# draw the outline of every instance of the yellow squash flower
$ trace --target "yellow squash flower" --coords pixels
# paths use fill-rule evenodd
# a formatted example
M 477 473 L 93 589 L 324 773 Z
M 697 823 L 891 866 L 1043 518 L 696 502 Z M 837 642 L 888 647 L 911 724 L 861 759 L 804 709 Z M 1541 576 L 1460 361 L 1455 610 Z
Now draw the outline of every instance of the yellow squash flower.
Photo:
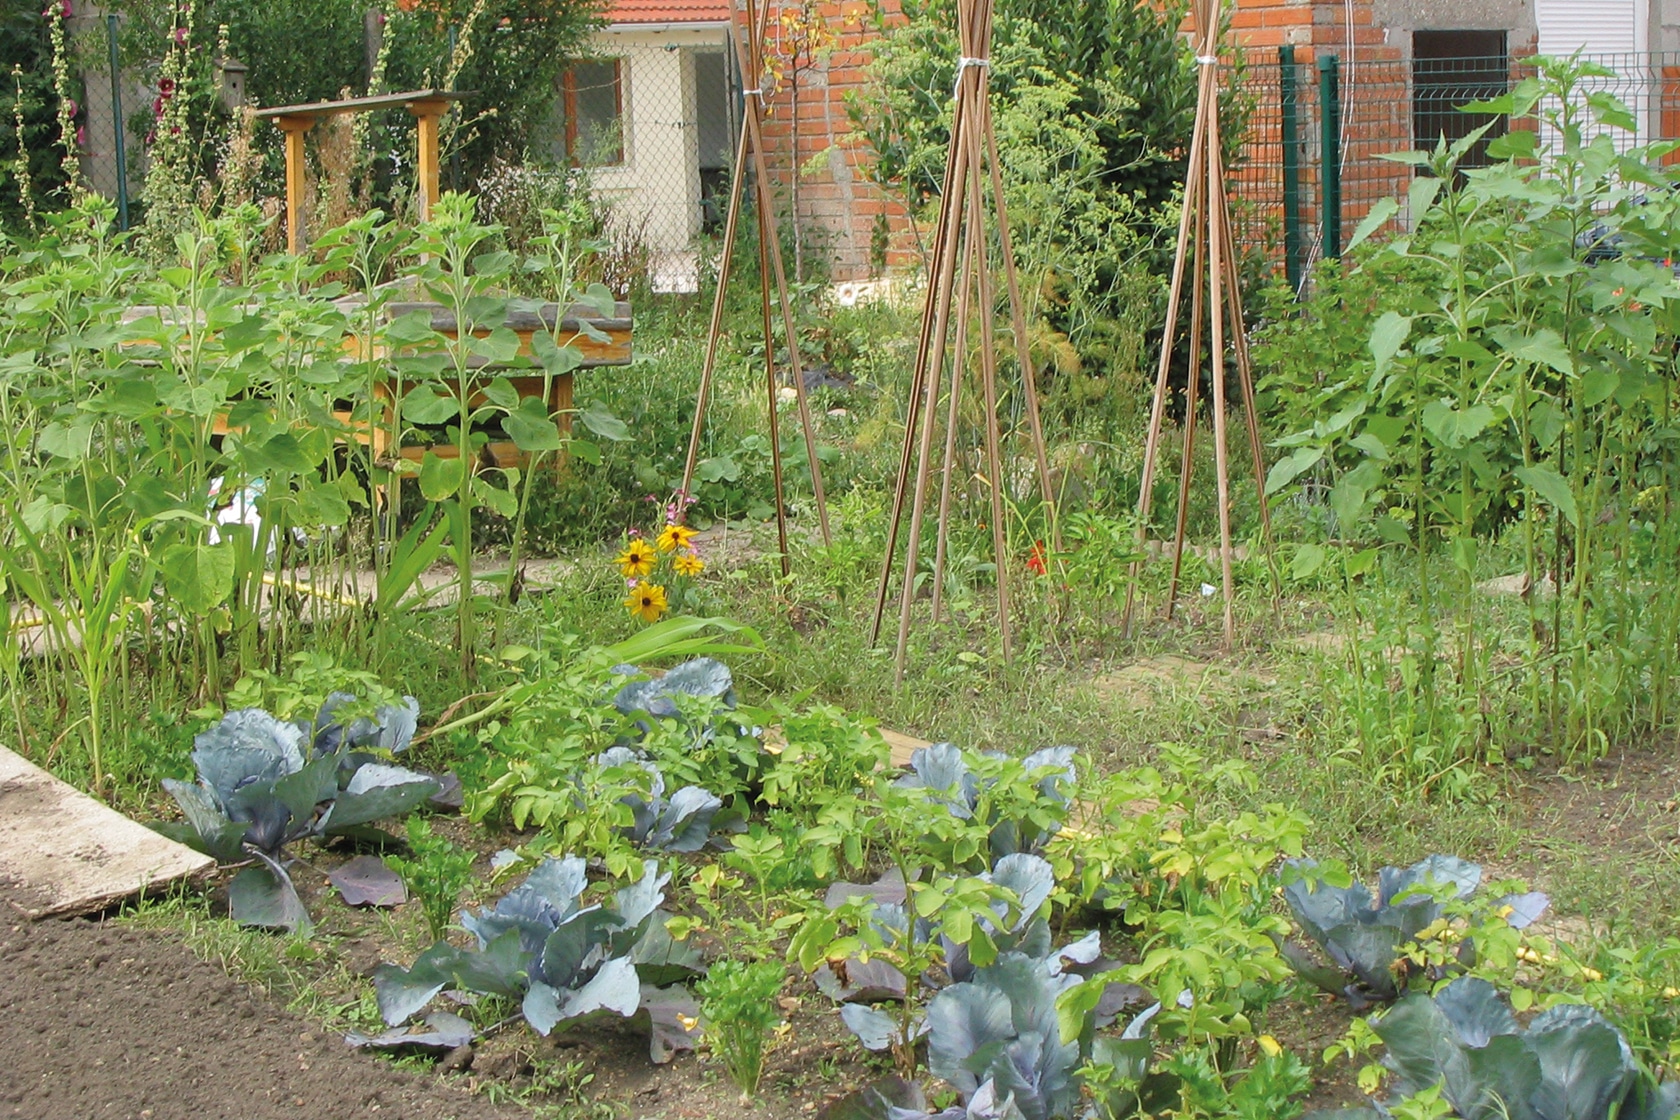
M 665 589 L 661 585 L 643 582 L 634 587 L 623 601 L 623 605 L 635 616 L 648 623 L 656 622 L 667 611 L 668 605 Z
M 660 551 L 667 553 L 692 549 L 692 542 L 697 533 L 693 528 L 673 523 L 666 525 L 657 538 L 657 546 Z
M 672 566 L 677 574 L 686 577 L 694 577 L 701 573 L 705 567 L 704 561 L 692 549 L 678 553 L 673 559 Z
M 631 540 L 615 560 L 621 571 L 626 577 L 639 578 L 651 573 L 658 557 L 653 549 L 643 540 L 636 538 Z

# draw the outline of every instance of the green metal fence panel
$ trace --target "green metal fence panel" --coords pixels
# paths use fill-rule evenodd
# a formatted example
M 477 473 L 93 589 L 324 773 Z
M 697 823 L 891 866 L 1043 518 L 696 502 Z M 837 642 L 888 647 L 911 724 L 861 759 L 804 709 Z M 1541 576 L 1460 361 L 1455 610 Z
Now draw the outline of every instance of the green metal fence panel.
M 1382 157 L 1402 151 L 1433 148 L 1444 136 L 1449 142 L 1492 120 L 1487 140 L 1500 133 L 1504 122 L 1464 108 L 1502 94 L 1535 69 L 1533 59 L 1492 56 L 1374 60 L 1358 53 L 1302 59 L 1306 52 L 1286 47 L 1248 50 L 1224 71 L 1227 96 L 1246 113 L 1246 128 L 1229 174 L 1236 200 L 1237 235 L 1250 260 L 1267 264 L 1299 287 L 1313 262 L 1335 254 L 1375 203 L 1388 196 L 1403 199 L 1415 169 Z M 1591 56 L 1615 76 L 1589 79 L 1582 92 L 1606 92 L 1627 103 L 1639 125 L 1637 133 L 1611 132 L 1620 149 L 1661 139 L 1680 139 L 1680 51 Z M 1333 66 L 1335 98 L 1327 105 L 1322 66 Z M 1485 163 L 1485 139 L 1462 162 L 1469 168 Z M 1537 130 L 1543 147 L 1557 141 L 1541 123 L 1526 120 L 1522 126 Z

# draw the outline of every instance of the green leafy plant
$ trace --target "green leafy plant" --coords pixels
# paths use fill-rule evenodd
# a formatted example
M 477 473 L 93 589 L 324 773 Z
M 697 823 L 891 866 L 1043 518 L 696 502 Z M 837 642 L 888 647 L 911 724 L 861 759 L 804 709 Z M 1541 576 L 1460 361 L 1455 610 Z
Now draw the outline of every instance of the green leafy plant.
M 338 707 L 355 698 L 340 693 L 328 701 L 310 723 L 285 723 L 262 709 L 239 709 L 194 738 L 193 760 L 199 774 L 196 784 L 166 779 L 164 783 L 186 820 L 164 830 L 225 863 L 254 857 L 259 863 L 240 872 L 229 887 L 229 915 L 242 924 L 296 930 L 307 930 L 311 922 L 287 871 L 286 846 L 308 837 L 367 834 L 373 821 L 405 814 L 439 791 L 437 779 L 383 761 L 406 748 L 413 734 L 419 705 L 409 697 L 405 705 L 382 708 L 376 721 L 363 717 L 351 720 L 336 715 Z
M 700 1001 L 703 1035 L 745 1096 L 756 1096 L 761 1078 L 768 1036 L 781 1020 L 776 1000 L 785 979 L 781 964 L 770 962 L 742 962 L 726 960 L 713 964 L 704 978 L 696 984 L 695 991 Z
M 429 934 L 435 939 L 444 939 L 462 893 L 472 882 L 473 851 L 455 845 L 446 837 L 436 834 L 428 820 L 414 815 L 407 821 L 407 840 L 411 855 L 407 857 L 388 857 L 388 863 L 402 878 L 411 893 L 419 899 Z
M 1303 317 L 1278 317 L 1259 351 L 1272 408 L 1287 433 L 1266 484 L 1273 493 L 1296 487 L 1311 498 L 1327 533 L 1361 553 L 1375 547 L 1387 556 L 1361 566 L 1397 600 L 1390 611 L 1349 618 L 1349 676 L 1332 682 L 1329 705 L 1383 775 L 1427 792 L 1460 797 L 1474 787 L 1472 767 L 1504 759 L 1508 747 L 1543 739 L 1576 760 L 1602 754 L 1611 736 L 1667 720 L 1673 671 L 1667 637 L 1648 643 L 1641 634 L 1673 631 L 1668 604 L 1632 590 L 1667 583 L 1672 552 L 1645 548 L 1674 534 L 1668 508 L 1655 500 L 1673 484 L 1671 386 L 1677 283 L 1668 265 L 1677 211 L 1664 168 L 1670 146 L 1619 147 L 1614 134 L 1636 124 L 1625 104 L 1594 87 L 1609 71 L 1577 58 L 1541 60 L 1507 95 L 1476 108 L 1506 116 L 1509 130 L 1488 143 L 1489 167 L 1462 166 L 1487 127 L 1457 142 L 1394 157 L 1417 170 L 1404 202 L 1408 229 L 1371 241 L 1401 211 L 1398 199 L 1376 207 L 1357 232 L 1346 271 L 1328 268 Z M 1525 634 L 1508 637 L 1490 626 L 1480 585 L 1496 560 L 1516 566 Z M 1502 679 L 1486 672 L 1494 649 L 1505 644 L 1524 662 L 1524 673 Z M 1326 553 L 1298 554 L 1298 573 L 1309 574 Z M 1398 661 L 1402 689 L 1387 687 L 1389 661 Z
M 1286 861 L 1282 892 L 1299 925 L 1334 962 L 1327 968 L 1293 943 L 1285 942 L 1281 950 L 1299 974 L 1332 994 L 1341 995 L 1356 1009 L 1397 999 L 1408 985 L 1404 946 L 1426 934 L 1441 943 L 1459 942 L 1453 950 L 1453 968 L 1475 963 L 1475 943 L 1447 930 L 1448 901 L 1468 899 L 1481 882 L 1481 866 L 1453 857 L 1434 855 L 1404 870 L 1388 866 L 1379 872 L 1379 888 L 1375 897 L 1360 883 L 1338 885 L 1330 881 L 1315 861 L 1302 859 Z M 1492 905 L 1512 928 L 1521 929 L 1536 921 L 1550 904 L 1546 895 L 1536 892 L 1505 897 Z M 1435 972 L 1425 969 L 1425 975 L 1438 981 L 1442 961 Z
M 571 856 L 543 861 L 521 884 L 486 911 L 462 914 L 461 925 L 475 937 L 476 947 L 463 948 L 438 940 L 407 968 L 382 964 L 373 975 L 382 1017 L 392 1027 L 404 1023 L 446 989 L 518 999 L 525 1021 L 544 1036 L 561 1024 L 601 1010 L 628 1017 L 646 1009 L 653 1025 L 652 1055 L 663 1061 L 677 1042 L 692 1046 L 677 1016 L 686 1004 L 676 993 L 661 988 L 701 971 L 697 954 L 669 938 L 660 906 L 669 874 L 661 875 L 654 860 L 644 863 L 642 880 L 617 892 L 611 906 L 583 904 L 587 881 L 583 859 Z
M 1579 1120 L 1667 1120 L 1680 1112 L 1680 1085 L 1658 1086 L 1650 1075 L 1639 1068 L 1619 1031 L 1595 1010 L 1580 1004 L 1553 1006 L 1521 1028 L 1491 983 L 1467 976 L 1451 982 L 1431 997 L 1416 993 L 1405 997 L 1372 1025 L 1388 1049 L 1383 1061 L 1392 1074 L 1390 1089 L 1397 1102 L 1439 1088 L 1439 1095 L 1463 1120 L 1545 1120 L 1554 1116 Z M 1343 1115 L 1379 1117 L 1384 1113 L 1371 1108 Z

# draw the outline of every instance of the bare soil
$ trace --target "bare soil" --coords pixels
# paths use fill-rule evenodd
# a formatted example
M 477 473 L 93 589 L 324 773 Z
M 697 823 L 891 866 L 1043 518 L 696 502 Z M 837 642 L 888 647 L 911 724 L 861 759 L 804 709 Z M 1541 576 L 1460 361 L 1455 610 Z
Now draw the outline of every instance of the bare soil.
M 296 1117 L 425 1117 L 429 1120 L 488 1120 L 523 1115 L 522 1111 L 495 1107 L 439 1079 L 418 1076 L 348 1049 L 341 1038 L 289 1013 L 163 935 L 88 919 L 28 921 L 8 894 L 0 891 L 0 1056 L 0 1116 L 47 1120 L 292 1120 Z

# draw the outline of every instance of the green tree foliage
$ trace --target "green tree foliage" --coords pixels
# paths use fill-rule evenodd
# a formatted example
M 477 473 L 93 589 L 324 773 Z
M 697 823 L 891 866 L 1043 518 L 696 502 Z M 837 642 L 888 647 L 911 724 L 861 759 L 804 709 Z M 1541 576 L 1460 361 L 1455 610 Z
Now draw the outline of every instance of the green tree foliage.
M 368 64 L 365 37 L 365 12 L 378 7 L 367 0 L 217 0 L 207 5 L 203 24 L 212 31 L 221 24 L 228 28 L 228 45 L 234 57 L 248 66 L 247 95 L 255 105 L 274 106 L 337 98 L 345 88 L 358 95 L 366 91 Z
M 1126 0 L 1056 6 L 1006 0 L 997 7 L 990 77 L 997 135 L 1015 241 L 1033 318 L 1035 358 L 1051 370 L 1049 393 L 1074 411 L 1099 398 L 1115 399 L 1111 377 L 1134 378 L 1158 309 L 1176 195 L 1194 118 L 1196 78 L 1194 62 L 1177 37 L 1183 6 L 1172 3 L 1165 12 Z M 876 15 L 882 34 L 870 65 L 871 89 L 848 105 L 855 132 L 869 152 L 868 175 L 926 220 L 941 188 L 951 121 L 957 47 L 951 0 L 906 0 L 902 22 Z
M 413 12 L 392 12 L 386 32 L 394 36 L 388 80 L 392 89 L 447 85 L 474 92 L 463 117 L 468 122 L 455 136 L 463 167 L 487 169 L 495 157 L 522 157 L 531 136 L 549 126 L 561 74 L 571 60 L 586 52 L 588 34 L 601 25 L 601 0 L 421 0 Z M 450 59 L 450 28 L 459 47 L 455 61 Z
M 1102 180 L 1108 186 L 1158 205 L 1170 199 L 1184 174 L 1184 157 L 1195 114 L 1196 78 L 1193 62 L 1177 36 L 1186 5 L 1176 0 L 1162 9 L 1128 0 L 1103 0 L 1087 5 L 1047 5 L 1029 0 L 1004 0 L 995 8 L 994 61 L 990 82 L 999 106 L 1007 105 L 1026 91 L 1017 88 L 1061 80 L 1073 88 L 1065 108 L 1069 116 L 1089 121 L 1100 152 Z M 876 47 L 871 72 L 877 88 L 848 107 L 855 127 L 874 156 L 873 177 L 921 201 L 939 193 L 949 129 L 957 50 L 955 9 L 951 0 L 905 0 L 903 24 L 888 22 L 877 6 L 876 22 L 884 37 Z M 1052 65 L 1042 74 L 1022 64 L 1035 57 Z
M 0 229 L 17 229 L 27 209 L 22 191 L 27 190 L 36 209 L 55 209 L 60 203 L 59 193 L 64 184 L 58 146 L 57 102 L 52 85 L 52 57 L 47 21 L 42 17 L 40 0 L 0 0 Z M 20 182 L 20 158 L 27 167 L 26 181 Z M 17 126 L 20 115 L 23 124 L 21 144 Z

